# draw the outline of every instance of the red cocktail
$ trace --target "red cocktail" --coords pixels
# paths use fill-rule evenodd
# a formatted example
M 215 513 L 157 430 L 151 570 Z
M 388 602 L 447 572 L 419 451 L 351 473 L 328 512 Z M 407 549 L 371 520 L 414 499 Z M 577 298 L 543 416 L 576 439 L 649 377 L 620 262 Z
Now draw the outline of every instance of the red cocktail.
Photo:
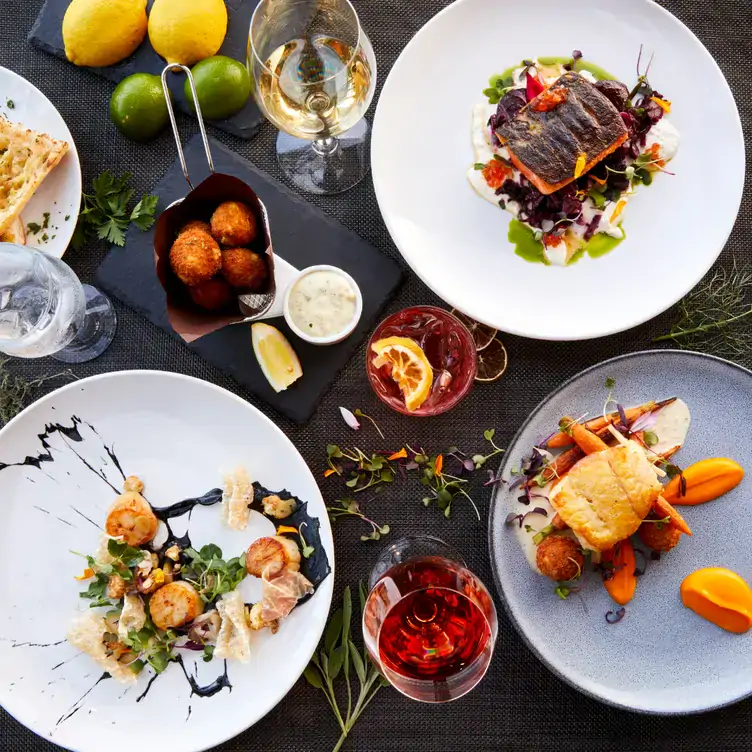
M 390 407 L 406 415 L 424 417 L 441 414 L 453 408 L 470 390 L 477 372 L 477 356 L 476 347 L 471 333 L 455 316 L 440 308 L 428 306 L 419 306 L 402 310 L 381 322 L 370 339 L 366 356 L 366 368 L 369 380 L 376 394 Z M 407 408 L 402 390 L 393 375 L 391 366 L 374 366 L 375 354 L 373 348 L 374 343 L 393 337 L 409 339 L 418 345 L 425 355 L 433 371 L 433 380 L 429 394 L 418 408 L 411 410 Z

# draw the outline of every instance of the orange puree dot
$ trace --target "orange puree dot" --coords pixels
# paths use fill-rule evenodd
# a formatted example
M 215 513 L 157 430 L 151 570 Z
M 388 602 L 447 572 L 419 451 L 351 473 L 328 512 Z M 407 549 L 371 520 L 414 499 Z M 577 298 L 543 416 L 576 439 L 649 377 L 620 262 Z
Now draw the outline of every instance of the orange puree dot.
M 718 567 L 711 567 L 697 570 L 685 578 L 680 587 L 680 591 L 683 604 L 707 620 L 728 631 L 741 634 L 752 628 L 752 589 L 739 575 L 727 569 Z

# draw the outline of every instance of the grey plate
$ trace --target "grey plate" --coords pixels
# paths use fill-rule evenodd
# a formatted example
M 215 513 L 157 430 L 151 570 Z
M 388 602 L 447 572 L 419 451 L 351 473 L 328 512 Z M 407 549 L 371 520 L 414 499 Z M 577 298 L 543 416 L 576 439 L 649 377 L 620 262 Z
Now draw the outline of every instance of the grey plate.
M 752 583 L 752 516 L 750 510 L 752 483 L 747 477 L 736 489 L 714 502 L 681 510 L 695 534 L 657 562 L 650 562 L 622 621 L 612 626 L 605 622 L 605 612 L 615 607 L 596 574 L 589 572 L 582 592 L 562 602 L 553 592 L 554 583 L 529 569 L 512 529 L 505 527 L 507 513 L 526 509 L 516 500 L 518 494 L 500 485 L 492 501 L 489 524 L 489 543 L 496 584 L 510 618 L 535 654 L 558 676 L 590 696 L 615 706 L 646 713 L 667 714 L 697 713 L 727 705 L 752 694 L 752 633 L 737 635 L 725 632 L 683 607 L 679 593 L 680 582 L 692 571 L 707 566 L 726 566 Z M 505 479 L 535 443 L 550 435 L 562 415 L 599 414 L 606 396 L 605 381 L 608 376 L 616 379 L 615 397 L 626 406 L 675 395 L 684 399 L 691 409 L 692 421 L 687 441 L 675 461 L 685 467 L 706 457 L 730 457 L 746 468 L 752 468 L 752 372 L 723 360 L 695 353 L 675 351 L 648 351 L 618 357 L 586 370 L 564 384 L 538 406 L 518 432 L 507 451 L 502 472 Z

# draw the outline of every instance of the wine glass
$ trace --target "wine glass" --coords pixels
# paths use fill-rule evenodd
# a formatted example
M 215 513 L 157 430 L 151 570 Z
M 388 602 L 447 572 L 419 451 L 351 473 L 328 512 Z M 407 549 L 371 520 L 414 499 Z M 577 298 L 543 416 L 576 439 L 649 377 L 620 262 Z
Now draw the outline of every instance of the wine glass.
M 348 0 L 260 0 L 251 20 L 248 53 L 248 66 L 253 82 L 254 97 L 263 114 L 280 130 L 276 145 L 278 160 L 282 171 L 293 184 L 305 191 L 322 194 L 334 194 L 349 189 L 360 181 L 369 170 L 370 127 L 363 117 L 372 100 L 376 82 L 376 61 L 370 41 L 361 27 L 356 11 Z
M 116 328 L 116 314 L 108 298 L 95 288 L 81 283 L 73 271 L 61 260 L 41 250 L 0 242 L 0 352 L 16 357 L 33 358 L 51 355 L 54 359 L 68 363 L 78 363 L 90 360 L 104 352 L 113 339 Z
M 475 687 L 485 674 L 492 656 L 498 631 L 497 615 L 491 596 L 477 577 L 467 569 L 461 556 L 445 542 L 429 536 L 413 536 L 399 539 L 382 552 L 372 572 L 369 584 L 371 589 L 364 609 L 363 622 L 364 640 L 370 654 L 390 683 L 399 691 L 412 699 L 433 703 L 457 699 Z

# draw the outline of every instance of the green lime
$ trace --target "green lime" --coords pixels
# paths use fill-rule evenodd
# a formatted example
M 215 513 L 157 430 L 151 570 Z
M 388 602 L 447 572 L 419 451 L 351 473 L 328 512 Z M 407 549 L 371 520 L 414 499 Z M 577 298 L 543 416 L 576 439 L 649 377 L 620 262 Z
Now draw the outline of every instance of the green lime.
M 150 140 L 160 133 L 168 123 L 169 115 L 160 76 L 138 73 L 126 78 L 118 84 L 113 93 L 110 103 L 110 116 L 117 129 L 129 139 L 141 142 Z
M 215 120 L 227 118 L 237 113 L 245 106 L 250 94 L 250 79 L 247 69 L 242 63 L 225 56 L 213 56 L 198 63 L 191 69 L 203 117 L 210 120 Z M 195 111 L 190 82 L 186 79 L 184 86 L 185 96 L 191 108 Z

